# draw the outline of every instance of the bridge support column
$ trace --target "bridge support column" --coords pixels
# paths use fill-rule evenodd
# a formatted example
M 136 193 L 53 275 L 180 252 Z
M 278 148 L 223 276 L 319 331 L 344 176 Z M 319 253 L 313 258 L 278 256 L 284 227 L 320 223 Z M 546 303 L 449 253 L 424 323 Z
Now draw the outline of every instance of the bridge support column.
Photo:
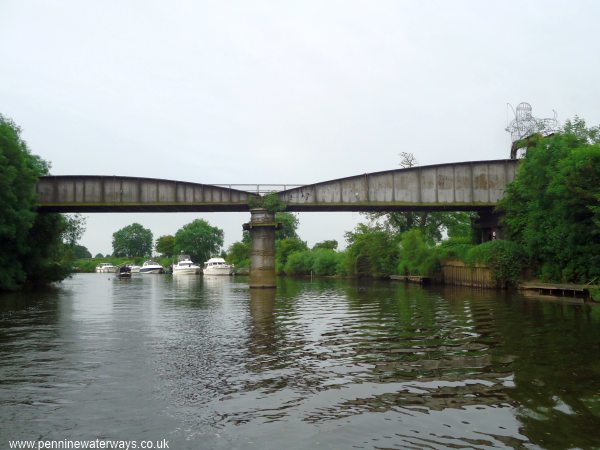
M 244 230 L 249 230 L 251 238 L 250 275 L 250 288 L 276 288 L 275 265 L 275 232 L 278 227 L 274 217 L 274 214 L 263 208 L 250 209 L 251 214 L 251 218 L 250 222 L 243 225 Z
M 487 209 L 479 211 L 478 216 L 475 220 L 474 226 L 477 233 L 478 241 L 480 243 L 496 239 L 500 239 L 504 238 L 503 228 L 501 224 L 501 219 L 503 214 L 497 212 L 492 209 Z

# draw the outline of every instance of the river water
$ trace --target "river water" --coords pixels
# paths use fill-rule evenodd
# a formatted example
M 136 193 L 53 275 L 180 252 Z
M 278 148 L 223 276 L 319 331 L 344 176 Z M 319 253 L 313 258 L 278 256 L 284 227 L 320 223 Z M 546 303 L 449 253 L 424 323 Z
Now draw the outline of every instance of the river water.
M 279 280 L 278 290 L 249 290 L 246 278 L 154 275 L 140 275 L 122 281 L 109 274 L 77 274 L 50 291 L 0 296 L 0 448 L 7 448 L 10 440 L 110 439 L 168 441 L 170 449 L 178 449 L 527 448 L 600 448 L 600 308 L 524 298 L 516 294 L 453 288 L 424 288 L 396 283 L 329 280 L 301 281 Z

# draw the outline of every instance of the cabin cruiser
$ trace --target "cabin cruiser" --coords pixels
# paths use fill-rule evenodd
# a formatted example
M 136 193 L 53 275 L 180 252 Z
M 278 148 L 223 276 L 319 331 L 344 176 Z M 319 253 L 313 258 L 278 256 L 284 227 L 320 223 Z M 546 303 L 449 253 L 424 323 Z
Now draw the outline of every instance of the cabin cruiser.
M 173 264 L 172 271 L 173 275 L 180 274 L 197 274 L 201 273 L 201 267 L 195 264 L 191 259 L 189 255 L 185 255 L 181 254 L 183 255 L 179 255 L 177 264 Z
M 226 263 L 223 258 L 211 258 L 204 263 L 203 271 L 204 275 L 229 275 L 233 274 L 234 266 Z
M 163 266 L 152 260 L 147 260 L 149 261 L 145 261 L 139 271 L 140 273 L 144 274 L 161 274 L 165 272 L 165 270 Z
M 117 268 L 117 267 L 110 263 L 101 263 L 96 266 L 95 271 L 97 273 L 112 273 L 116 272 Z
M 118 266 L 116 273 L 119 279 L 120 278 L 131 278 L 131 269 L 129 265 L 121 265 L 123 266 Z
M 130 267 L 130 272 L 133 273 L 139 273 L 141 268 L 141 266 L 133 264 L 128 264 L 129 269 Z

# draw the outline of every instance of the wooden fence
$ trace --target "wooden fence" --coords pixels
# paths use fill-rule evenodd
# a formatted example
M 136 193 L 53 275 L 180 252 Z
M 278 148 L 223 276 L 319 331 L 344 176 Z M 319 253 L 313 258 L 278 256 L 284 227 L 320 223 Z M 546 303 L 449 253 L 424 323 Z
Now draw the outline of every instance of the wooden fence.
M 497 283 L 493 280 L 489 267 L 478 264 L 471 268 L 462 261 L 454 260 L 446 261 L 442 264 L 442 283 L 449 285 L 456 285 L 477 287 L 484 288 L 496 288 L 498 287 Z

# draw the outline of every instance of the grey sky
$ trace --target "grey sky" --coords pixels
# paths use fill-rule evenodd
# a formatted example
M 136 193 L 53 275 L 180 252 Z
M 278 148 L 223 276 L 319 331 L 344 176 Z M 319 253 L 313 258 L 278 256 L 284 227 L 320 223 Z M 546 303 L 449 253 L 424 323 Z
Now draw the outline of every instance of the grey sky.
M 591 124 L 600 124 L 600 1 L 322 1 L 160 1 L 0 0 L 0 112 L 19 123 L 32 151 L 52 163 L 52 174 L 93 174 L 155 177 L 205 183 L 308 183 L 398 167 L 400 151 L 414 152 L 420 165 L 509 157 L 510 137 L 504 130 L 510 118 L 506 103 L 530 102 L 535 116 L 550 117 L 554 108 L 562 121 L 577 114 Z M 88 214 L 88 229 L 82 241 L 93 253 L 111 251 L 111 233 L 135 221 L 151 229 L 156 237 L 170 233 L 199 216 L 224 229 L 226 246 L 241 238 L 241 224 L 249 219 L 246 213 L 214 213 L 206 214 Z M 363 217 L 356 213 L 300 213 L 300 235 L 311 244 L 324 239 L 339 239 Z

